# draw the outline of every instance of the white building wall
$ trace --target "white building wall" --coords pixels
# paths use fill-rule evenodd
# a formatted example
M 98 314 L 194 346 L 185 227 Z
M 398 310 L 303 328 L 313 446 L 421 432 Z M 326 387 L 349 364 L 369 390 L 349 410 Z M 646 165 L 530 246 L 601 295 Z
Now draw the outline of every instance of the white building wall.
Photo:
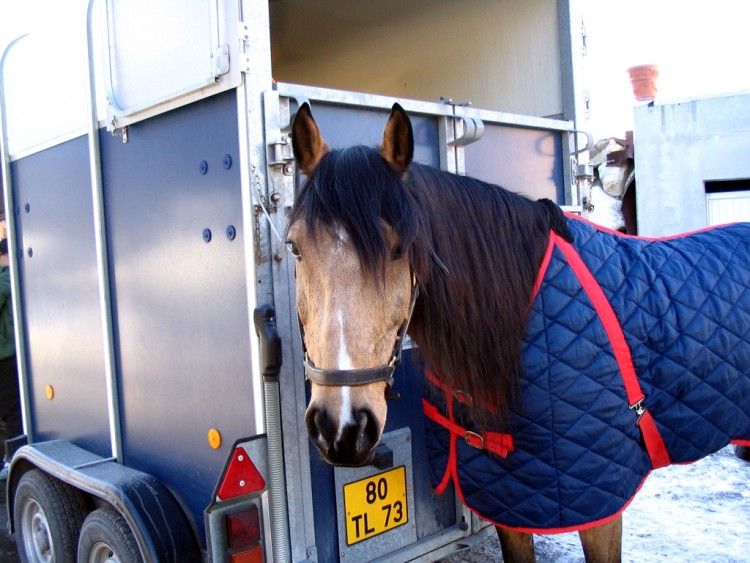
M 720 97 L 687 100 L 680 102 L 639 106 L 635 110 L 634 142 L 637 197 L 638 234 L 644 236 L 665 236 L 702 228 L 708 226 L 706 181 L 750 179 L 750 92 Z

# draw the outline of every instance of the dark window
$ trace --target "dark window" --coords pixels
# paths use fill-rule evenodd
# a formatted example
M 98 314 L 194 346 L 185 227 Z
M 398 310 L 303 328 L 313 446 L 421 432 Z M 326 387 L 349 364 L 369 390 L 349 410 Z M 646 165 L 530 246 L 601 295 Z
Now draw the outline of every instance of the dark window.
M 704 181 L 706 193 L 717 193 L 750 190 L 750 178 L 744 179 L 726 180 Z

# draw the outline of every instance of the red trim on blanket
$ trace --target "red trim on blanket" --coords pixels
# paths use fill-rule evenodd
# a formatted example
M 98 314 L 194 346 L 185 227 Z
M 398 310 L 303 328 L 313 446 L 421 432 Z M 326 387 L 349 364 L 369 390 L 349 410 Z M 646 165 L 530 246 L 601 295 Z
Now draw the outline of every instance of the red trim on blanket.
M 450 432 L 449 451 L 449 455 L 446 464 L 445 472 L 440 483 L 436 488 L 436 493 L 439 495 L 444 492 L 451 480 L 455 483 L 458 489 L 458 481 L 456 469 L 457 462 L 456 441 L 456 434 Z M 446 392 L 446 399 L 448 403 L 449 418 L 453 418 L 452 400 Z M 427 403 L 423 398 L 423 406 Z
M 750 447 L 750 439 L 735 439 L 737 440 L 731 440 L 729 444 L 741 446 Z
M 551 230 L 549 235 L 548 244 L 535 281 L 529 307 L 533 303 L 540 289 L 547 270 L 551 260 L 555 244 L 555 238 L 557 235 Z
M 507 526 L 493 521 L 484 517 L 470 507 L 466 507 L 480 518 L 502 528 L 525 533 L 549 535 L 563 533 L 578 532 L 596 527 L 612 521 L 620 516 L 626 510 L 642 487 L 650 474 L 650 471 L 644 478 L 637 488 L 632 497 L 613 515 L 581 525 L 575 526 L 556 528 L 538 528 L 516 527 Z M 459 496 L 464 505 L 466 506 L 462 493 L 457 486 Z
M 648 411 L 643 409 L 642 402 L 645 398 L 637 378 L 630 350 L 620 324 L 612 307 L 603 291 L 586 265 L 572 245 L 560 237 L 556 233 L 552 233 L 555 243 L 562 252 L 598 314 L 609 340 L 623 379 L 630 407 L 635 409 L 639 414 L 638 424 L 641 429 L 645 444 L 654 469 L 670 465 L 670 460 L 666 447 L 652 417 Z

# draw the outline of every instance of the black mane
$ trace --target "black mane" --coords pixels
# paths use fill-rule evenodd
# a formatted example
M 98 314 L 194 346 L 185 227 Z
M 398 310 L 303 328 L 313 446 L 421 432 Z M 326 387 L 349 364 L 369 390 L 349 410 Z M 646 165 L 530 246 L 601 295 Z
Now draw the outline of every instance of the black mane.
M 499 406 L 513 401 L 522 367 L 521 345 L 534 282 L 547 245 L 551 215 L 546 206 L 491 184 L 412 163 L 406 178 L 402 178 L 380 155 L 377 149 L 358 146 L 326 154 L 298 195 L 288 224 L 303 218 L 311 233 L 319 222 L 328 227 L 343 226 L 350 236 L 364 267 L 377 276 L 386 260 L 391 259 L 382 234 L 381 218 L 393 228 L 401 241 L 402 250 L 409 259 L 421 290 L 409 331 L 418 345 L 424 364 L 443 379 L 474 396 Z M 486 422 L 480 412 L 478 423 Z

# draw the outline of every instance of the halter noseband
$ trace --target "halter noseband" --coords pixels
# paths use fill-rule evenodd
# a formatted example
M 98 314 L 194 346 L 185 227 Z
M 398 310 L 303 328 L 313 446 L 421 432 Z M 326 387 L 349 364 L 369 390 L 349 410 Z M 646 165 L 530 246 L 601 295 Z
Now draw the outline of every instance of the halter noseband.
M 391 391 L 394 380 L 393 375 L 396 368 L 401 362 L 403 345 L 419 292 L 419 288 L 416 282 L 416 277 L 412 274 L 412 288 L 411 299 L 407 316 L 399 330 L 390 361 L 386 364 L 370 368 L 341 370 L 337 369 L 323 369 L 315 367 L 308 355 L 304 337 L 304 327 L 300 321 L 300 331 L 304 356 L 304 370 L 306 380 L 322 385 L 333 386 L 351 386 L 364 385 L 384 380 L 387 386 L 386 393 L 386 398 L 397 398 L 398 394 Z

